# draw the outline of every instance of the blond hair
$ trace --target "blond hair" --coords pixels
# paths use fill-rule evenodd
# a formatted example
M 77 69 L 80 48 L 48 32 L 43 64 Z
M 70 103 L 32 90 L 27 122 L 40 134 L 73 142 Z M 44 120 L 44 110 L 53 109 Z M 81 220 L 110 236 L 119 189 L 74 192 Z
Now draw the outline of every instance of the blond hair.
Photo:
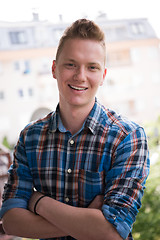
M 92 21 L 90 20 L 84 19 L 80 19 L 76 21 L 64 31 L 64 33 L 61 38 L 57 49 L 56 60 L 57 61 L 66 40 L 71 39 L 78 38 L 86 40 L 88 39 L 90 40 L 94 40 L 100 43 L 104 49 L 104 54 L 106 58 L 106 54 L 105 37 L 104 32 L 101 30 L 99 26 Z

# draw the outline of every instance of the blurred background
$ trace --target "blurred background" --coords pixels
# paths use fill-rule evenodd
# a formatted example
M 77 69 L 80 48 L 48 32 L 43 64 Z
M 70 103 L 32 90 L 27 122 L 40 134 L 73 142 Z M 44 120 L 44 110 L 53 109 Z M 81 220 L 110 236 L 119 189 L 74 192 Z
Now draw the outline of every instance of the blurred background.
M 144 127 L 147 133 L 150 150 L 151 170 L 147 183 L 141 209 L 133 228 L 134 239 L 147 240 L 160 240 L 160 204 L 160 25 L 159 0 L 100 0 L 96 2 L 89 0 L 74 1 L 72 0 L 65 1 L 61 0 L 57 1 L 49 0 L 0 0 L 0 199 L 2 192 L 3 186 L 6 179 L 7 170 L 12 160 L 12 153 L 20 132 L 26 124 L 41 117 L 54 110 L 58 102 L 58 92 L 56 82 L 52 77 L 51 72 L 52 60 L 54 59 L 59 39 L 66 27 L 79 18 L 87 18 L 95 21 L 104 31 L 106 36 L 107 54 L 107 62 L 106 64 L 108 71 L 104 85 L 99 90 L 97 97 L 106 107 L 114 110 L 120 114 L 135 121 Z M 8 236 L 0 235 L 1 239 Z

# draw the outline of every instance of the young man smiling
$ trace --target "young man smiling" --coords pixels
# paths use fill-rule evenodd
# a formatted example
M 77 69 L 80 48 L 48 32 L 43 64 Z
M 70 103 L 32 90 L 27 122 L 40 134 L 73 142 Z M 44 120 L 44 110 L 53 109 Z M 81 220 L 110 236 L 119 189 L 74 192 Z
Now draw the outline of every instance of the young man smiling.
M 149 164 L 147 142 L 143 128 L 132 122 L 125 120 L 114 112 L 106 109 L 99 103 L 95 97 L 98 87 L 102 86 L 106 75 L 105 60 L 105 43 L 104 34 L 94 22 L 84 19 L 80 19 L 73 23 L 65 32 L 60 41 L 57 52 L 56 59 L 53 63 L 52 69 L 53 77 L 57 80 L 59 92 L 59 103 L 56 110 L 44 118 L 30 124 L 22 131 L 14 153 L 14 160 L 9 172 L 9 178 L 4 191 L 1 214 L 5 231 L 9 234 L 25 237 L 36 238 L 99 240 L 109 240 L 132 239 L 131 232 L 133 223 L 140 207 L 145 182 L 149 172 Z
M 67 39 L 63 47 L 63 50 L 56 61 L 53 62 L 53 77 L 57 79 L 58 86 L 59 92 L 59 101 L 60 111 L 61 117 L 65 127 L 73 134 L 77 132 L 82 126 L 86 118 L 93 107 L 95 102 L 95 95 L 98 89 L 98 87 L 102 85 L 106 75 L 105 61 L 105 53 L 104 49 L 101 44 L 94 40 L 89 39 L 85 40 L 80 38 L 75 38 L 73 39 Z

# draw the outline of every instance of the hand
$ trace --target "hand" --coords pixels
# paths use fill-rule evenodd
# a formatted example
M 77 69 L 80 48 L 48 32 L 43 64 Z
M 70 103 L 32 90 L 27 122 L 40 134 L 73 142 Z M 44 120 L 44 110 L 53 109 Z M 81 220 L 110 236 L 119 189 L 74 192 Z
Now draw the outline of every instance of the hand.
M 100 209 L 101 210 L 104 200 L 104 196 L 102 195 L 97 195 L 93 200 L 88 207 L 89 208 Z
M 35 205 L 39 198 L 43 196 L 45 196 L 41 193 L 36 191 L 34 191 L 29 201 L 28 208 L 31 212 L 36 213 L 34 211 Z

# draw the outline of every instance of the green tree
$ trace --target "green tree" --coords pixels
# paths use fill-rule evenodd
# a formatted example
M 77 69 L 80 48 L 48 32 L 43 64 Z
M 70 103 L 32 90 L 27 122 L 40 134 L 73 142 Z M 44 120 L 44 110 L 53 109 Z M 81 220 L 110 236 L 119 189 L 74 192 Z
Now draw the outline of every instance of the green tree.
M 142 201 L 142 206 L 134 224 L 133 231 L 133 236 L 135 240 L 160 240 L 160 153 L 159 155 L 159 159 L 156 164 L 152 165 L 151 168 L 150 174 L 146 184 L 146 188 Z
M 6 136 L 3 138 L 2 144 L 9 149 L 11 149 L 11 147 Z

